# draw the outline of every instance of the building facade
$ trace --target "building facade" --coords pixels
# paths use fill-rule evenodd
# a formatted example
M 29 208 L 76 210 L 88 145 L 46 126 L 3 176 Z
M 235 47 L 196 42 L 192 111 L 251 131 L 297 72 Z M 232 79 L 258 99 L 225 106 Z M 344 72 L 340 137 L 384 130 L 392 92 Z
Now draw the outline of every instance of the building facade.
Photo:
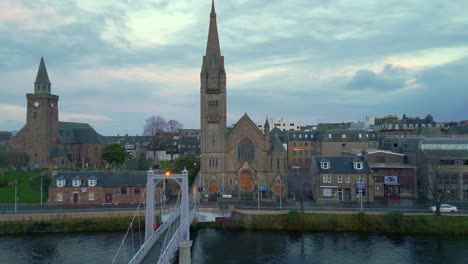
M 381 198 L 394 199 L 407 198 L 418 199 L 417 172 L 417 167 L 410 164 L 406 164 L 404 154 L 384 150 L 372 149 L 365 151 L 357 149 L 357 150 L 343 152 L 344 155 L 352 155 L 364 157 L 368 164 L 373 174 L 372 178 L 373 182 L 373 188 L 372 190 L 374 198 Z
M 440 192 L 442 189 L 451 194 L 451 199 L 458 200 L 468 200 L 468 139 L 463 137 L 459 138 L 444 137 L 428 138 L 412 137 L 414 138 L 389 137 L 382 140 L 382 148 L 393 151 L 405 154 L 405 163 L 416 166 L 417 168 L 417 183 L 419 192 L 418 197 L 432 199 L 432 195 L 431 190 L 438 189 Z
M 336 129 L 332 129 L 328 130 L 306 131 L 297 131 L 289 132 L 288 141 L 288 158 L 289 166 L 298 166 L 304 168 L 309 168 L 314 156 L 341 156 L 343 151 L 350 151 L 354 149 L 374 149 L 378 147 L 379 141 L 377 133 L 372 131 L 360 130 Z
M 61 172 L 54 176 L 49 186 L 49 196 L 48 205 L 92 205 L 115 204 L 137 204 L 141 201 L 146 202 L 145 191 L 147 180 L 147 172 L 143 171 L 72 171 L 68 172 Z M 155 201 L 160 201 L 161 188 L 157 187 L 155 195 Z
M 6 152 L 7 150 L 9 140 L 13 137 L 13 134 L 10 132 L 4 131 L 0 131 L 0 152 Z
M 372 173 L 367 163 L 363 157 L 341 156 L 330 157 L 322 156 L 318 156 L 313 158 L 312 164 L 310 169 L 314 192 L 314 196 L 318 202 L 348 202 L 373 201 L 373 190 Z

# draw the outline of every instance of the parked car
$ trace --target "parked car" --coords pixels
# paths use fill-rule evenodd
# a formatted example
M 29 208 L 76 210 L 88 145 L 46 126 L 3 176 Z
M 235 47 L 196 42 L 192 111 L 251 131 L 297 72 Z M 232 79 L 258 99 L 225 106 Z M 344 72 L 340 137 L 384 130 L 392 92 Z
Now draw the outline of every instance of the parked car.
M 441 204 L 440 208 L 440 212 L 443 213 L 456 213 L 458 210 L 456 206 L 452 206 L 448 204 Z M 431 206 L 430 209 L 433 212 L 437 211 L 436 210 L 436 206 Z

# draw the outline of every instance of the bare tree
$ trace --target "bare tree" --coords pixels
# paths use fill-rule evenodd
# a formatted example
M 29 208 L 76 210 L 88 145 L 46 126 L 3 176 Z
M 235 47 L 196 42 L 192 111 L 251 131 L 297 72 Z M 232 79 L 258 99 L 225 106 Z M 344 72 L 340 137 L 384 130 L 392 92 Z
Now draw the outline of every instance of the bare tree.
M 24 152 L 0 152 L 0 168 L 3 167 L 7 167 L 11 166 L 15 168 L 17 170 L 15 171 L 20 171 L 23 167 L 27 167 L 30 160 L 30 157 Z
M 164 139 L 165 133 L 167 132 L 168 124 L 164 118 L 160 116 L 152 116 L 147 119 L 146 118 L 146 123 L 144 128 L 143 135 L 151 138 L 150 140 L 150 144 L 149 149 L 153 151 L 154 157 L 155 159 L 157 155 L 156 151 L 160 148 L 160 146 Z
M 177 146 L 177 143 L 180 137 L 180 131 L 183 127 L 183 125 L 179 122 L 175 120 L 171 120 L 169 121 L 168 122 L 168 127 L 169 143 L 168 150 L 171 156 L 171 163 L 173 160 L 173 156 Z
M 440 166 L 430 165 L 428 171 L 429 180 L 428 189 L 431 194 L 435 204 L 436 209 L 435 213 L 438 217 L 441 214 L 440 209 L 441 205 L 454 198 L 455 194 L 454 190 L 456 187 L 456 180 L 452 179 L 454 175 L 456 179 L 456 175 L 445 173 L 440 173 Z
M 288 184 L 288 190 L 290 194 L 294 195 L 295 199 L 300 203 L 301 211 L 304 214 L 304 202 L 308 200 L 313 200 L 313 193 L 312 186 L 310 180 L 308 176 L 307 169 L 302 169 L 299 167 L 292 166 L 292 174 L 287 178 Z

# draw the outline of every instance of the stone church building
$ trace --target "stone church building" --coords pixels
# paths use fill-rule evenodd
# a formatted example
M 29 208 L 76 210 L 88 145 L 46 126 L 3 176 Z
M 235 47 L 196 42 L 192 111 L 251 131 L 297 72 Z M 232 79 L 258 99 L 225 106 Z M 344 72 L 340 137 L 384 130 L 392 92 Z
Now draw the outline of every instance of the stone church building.
M 72 168 L 78 165 L 86 166 L 87 165 L 100 164 L 102 151 L 105 145 L 104 138 L 100 135 L 87 123 L 59 122 L 59 113 L 58 106 L 59 96 L 55 95 L 51 93 L 51 84 L 43 58 L 41 59 L 34 86 L 34 93 L 29 93 L 26 95 L 27 101 L 27 116 L 25 125 L 9 142 L 9 151 L 25 152 L 30 158 L 30 168 Z
M 211 11 L 206 53 L 203 59 L 200 77 L 201 115 L 201 154 L 200 183 L 204 188 L 204 194 L 214 197 L 224 195 L 242 198 L 255 198 L 259 192 L 264 197 L 278 198 L 281 194 L 283 198 L 287 192 L 286 180 L 287 170 L 287 152 L 276 134 L 270 135 L 269 124 L 266 120 L 264 132 L 260 130 L 246 113 L 233 127 L 228 129 L 226 125 L 227 106 L 226 72 L 224 65 L 224 56 L 222 56 L 219 42 L 215 9 L 213 0 Z

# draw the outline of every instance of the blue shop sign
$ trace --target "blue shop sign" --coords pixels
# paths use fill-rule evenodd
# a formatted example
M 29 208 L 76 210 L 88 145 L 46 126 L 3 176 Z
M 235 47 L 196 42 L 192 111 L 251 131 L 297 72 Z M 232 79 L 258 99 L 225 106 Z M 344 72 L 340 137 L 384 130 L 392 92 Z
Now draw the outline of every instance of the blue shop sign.
M 262 185 L 261 187 L 260 185 L 260 191 L 266 191 L 267 190 L 267 186 Z
M 358 189 L 367 189 L 368 187 L 369 186 L 365 183 L 355 183 L 354 185 L 353 183 L 353 188 Z

